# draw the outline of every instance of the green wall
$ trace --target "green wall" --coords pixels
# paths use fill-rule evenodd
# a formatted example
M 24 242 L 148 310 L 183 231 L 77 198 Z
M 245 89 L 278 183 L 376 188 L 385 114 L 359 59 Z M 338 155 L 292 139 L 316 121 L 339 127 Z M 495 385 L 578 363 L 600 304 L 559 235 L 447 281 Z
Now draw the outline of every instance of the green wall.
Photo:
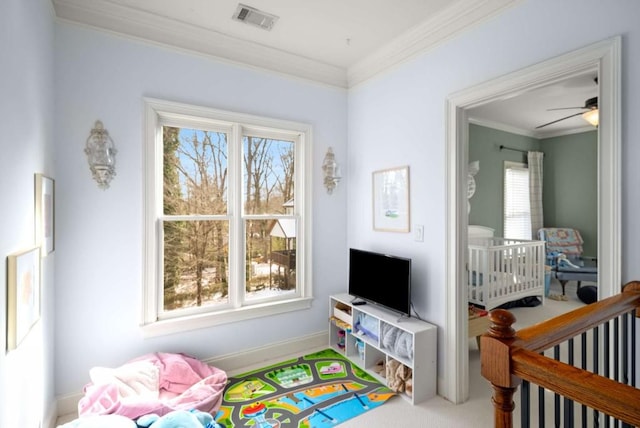
M 470 200 L 471 208 L 469 215 L 469 224 L 486 226 L 495 229 L 495 236 L 499 237 L 503 236 L 503 179 L 504 161 L 509 161 L 526 163 L 526 154 L 515 151 L 498 149 L 502 145 L 522 150 L 539 150 L 539 139 L 519 135 L 497 130 L 473 124 L 469 124 L 469 162 L 479 160 L 479 173 L 475 176 L 476 186 L 476 192 Z
M 494 228 L 496 236 L 503 236 L 503 175 L 504 161 L 509 161 L 526 163 L 526 153 L 499 149 L 500 145 L 527 151 L 536 150 L 544 152 L 543 192 L 544 224 L 548 227 L 572 227 L 578 229 L 585 240 L 584 251 L 586 255 L 597 255 L 597 131 L 544 139 L 538 139 L 489 128 L 473 124 L 469 124 L 469 162 L 480 160 L 480 169 L 476 177 L 476 192 L 470 201 L 471 209 L 469 216 L 469 223 Z
M 598 241 L 597 236 L 597 131 L 588 132 L 541 140 L 541 150 L 545 153 L 544 168 L 543 199 L 545 226 L 552 227 L 572 227 L 579 230 L 584 240 L 584 255 L 597 256 Z

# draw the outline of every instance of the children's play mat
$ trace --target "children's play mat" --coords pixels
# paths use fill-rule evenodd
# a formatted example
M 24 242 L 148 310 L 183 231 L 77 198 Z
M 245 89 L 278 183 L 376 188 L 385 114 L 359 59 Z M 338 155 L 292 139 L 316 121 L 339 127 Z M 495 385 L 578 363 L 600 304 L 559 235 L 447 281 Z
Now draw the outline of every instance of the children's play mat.
M 229 378 L 221 408 L 215 418 L 218 423 L 227 428 L 251 427 L 258 428 L 285 427 L 317 428 L 334 426 L 383 404 L 395 393 L 372 377 L 349 360 L 332 349 L 322 351 Z

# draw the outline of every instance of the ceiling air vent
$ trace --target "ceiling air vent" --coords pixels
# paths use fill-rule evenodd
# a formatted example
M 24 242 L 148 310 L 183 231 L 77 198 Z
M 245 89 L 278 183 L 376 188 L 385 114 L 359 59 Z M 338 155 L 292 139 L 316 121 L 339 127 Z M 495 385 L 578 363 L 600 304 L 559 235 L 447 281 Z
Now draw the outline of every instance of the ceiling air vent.
M 266 30 L 271 30 L 273 26 L 280 17 L 266 13 L 252 7 L 243 4 L 239 4 L 234 14 L 233 19 L 262 28 Z

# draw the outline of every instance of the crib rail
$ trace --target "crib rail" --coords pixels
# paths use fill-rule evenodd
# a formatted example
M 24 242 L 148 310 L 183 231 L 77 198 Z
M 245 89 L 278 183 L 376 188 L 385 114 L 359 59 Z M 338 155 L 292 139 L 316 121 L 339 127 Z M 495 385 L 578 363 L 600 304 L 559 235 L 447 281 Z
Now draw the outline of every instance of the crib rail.
M 468 301 L 473 304 L 489 310 L 508 302 L 531 296 L 539 296 L 544 303 L 544 292 L 545 274 L 544 270 L 545 256 L 544 241 L 519 240 L 491 237 L 493 238 L 478 238 L 470 239 L 468 243 L 467 270 L 467 291 Z
M 582 426 L 600 426 L 600 420 L 604 421 L 603 426 L 609 426 L 610 419 L 615 419 L 613 426 L 619 426 L 617 421 L 621 421 L 623 426 L 640 426 L 640 390 L 635 387 L 637 375 L 635 368 L 636 359 L 635 327 L 640 311 L 640 281 L 626 284 L 622 293 L 516 332 L 511 328 L 516 319 L 510 312 L 498 309 L 490 313 L 491 326 L 488 333 L 481 338 L 481 374 L 492 383 L 495 427 L 500 428 L 513 428 L 514 394 L 521 382 L 524 396 L 521 401 L 522 428 L 529 426 L 529 384 L 539 385 L 539 400 L 544 400 L 544 396 L 553 393 L 555 426 L 580 426 L 574 422 L 574 407 L 579 406 Z M 545 402 L 540 403 L 539 426 L 545 426 Z M 575 342 L 580 342 L 581 354 L 577 359 L 573 354 Z M 565 349 L 567 356 L 560 358 L 560 349 Z M 593 349 L 590 354 L 586 351 L 587 345 Z M 591 410 L 591 414 L 587 416 L 587 408 Z M 559 422 L 561 414 L 564 425 Z M 564 404 L 559 405 L 561 396 Z

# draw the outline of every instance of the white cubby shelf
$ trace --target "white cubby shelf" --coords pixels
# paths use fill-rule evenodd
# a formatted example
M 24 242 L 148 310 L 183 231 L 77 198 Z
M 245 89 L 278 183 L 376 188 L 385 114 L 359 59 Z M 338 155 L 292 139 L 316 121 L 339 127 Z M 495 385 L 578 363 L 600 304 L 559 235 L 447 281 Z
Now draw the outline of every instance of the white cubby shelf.
M 377 369 L 383 360 L 386 367 L 392 359 L 399 362 L 411 369 L 412 393 L 400 392 L 401 396 L 414 405 L 436 396 L 437 374 L 437 327 L 418 318 L 404 316 L 374 304 L 353 305 L 354 297 L 348 294 L 338 294 L 330 297 L 330 320 L 329 343 L 332 348 L 344 355 L 372 376 L 388 386 L 386 377 L 379 374 Z M 361 313 L 368 316 L 368 321 L 378 334 L 377 338 L 364 334 L 355 327 Z M 358 339 L 364 343 L 362 353 L 356 346 Z M 412 348 L 412 354 L 405 351 Z M 401 339 L 391 340 L 401 335 Z

